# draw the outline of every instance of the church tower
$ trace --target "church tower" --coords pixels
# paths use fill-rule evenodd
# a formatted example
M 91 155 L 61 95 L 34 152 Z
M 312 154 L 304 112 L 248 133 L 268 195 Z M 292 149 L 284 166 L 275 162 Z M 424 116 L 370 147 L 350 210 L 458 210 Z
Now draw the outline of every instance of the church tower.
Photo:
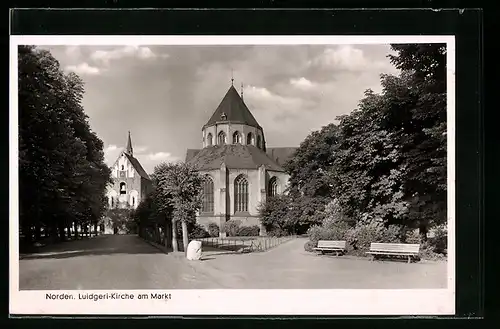
M 243 92 L 240 96 L 232 82 L 231 85 L 220 103 L 207 122 L 202 128 L 202 149 L 187 149 L 186 162 L 196 167 L 198 171 L 204 175 L 203 198 L 203 204 L 197 216 L 197 223 L 207 227 L 214 222 L 219 228 L 220 236 L 226 236 L 225 228 L 228 221 L 235 221 L 238 225 L 256 227 L 256 234 L 265 234 L 265 230 L 259 219 L 258 208 L 268 197 L 272 197 L 285 191 L 288 180 L 288 175 L 278 160 L 286 161 L 296 148 L 267 148 L 263 129 L 252 114 L 243 100 Z
M 202 133 L 203 139 L 202 143 L 203 147 L 210 147 L 216 145 L 220 146 L 237 144 L 242 145 L 252 145 L 265 152 L 266 150 L 266 145 L 263 128 L 258 123 L 244 102 L 242 98 L 232 84 L 215 111 L 206 124 L 202 127 Z
M 138 159 L 134 157 L 131 136 L 130 132 L 128 132 L 128 137 L 125 149 L 120 154 L 111 168 L 113 184 L 108 187 L 107 195 L 108 199 L 108 204 L 109 208 L 124 207 L 136 208 L 140 202 L 144 199 L 151 189 L 152 184 L 148 175 L 140 163 Z

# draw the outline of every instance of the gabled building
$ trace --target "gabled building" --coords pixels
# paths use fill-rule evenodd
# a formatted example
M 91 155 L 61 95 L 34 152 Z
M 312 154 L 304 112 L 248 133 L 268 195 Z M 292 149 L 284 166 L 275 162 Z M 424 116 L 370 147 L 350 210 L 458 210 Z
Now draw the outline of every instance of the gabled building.
M 107 191 L 108 205 L 110 208 L 121 207 L 125 207 L 136 208 L 138 205 L 152 189 L 152 183 L 150 178 L 138 160 L 133 154 L 133 150 L 130 133 L 129 131 L 126 148 L 121 152 L 111 168 L 112 174 L 113 184 L 109 186 Z
M 205 177 L 203 205 L 197 219 L 198 223 L 206 227 L 211 223 L 215 223 L 220 227 L 221 236 L 225 236 L 224 225 L 228 220 L 235 219 L 240 220 L 242 225 L 247 226 L 258 225 L 261 229 L 261 234 L 266 234 L 261 226 L 257 208 L 260 203 L 265 201 L 267 197 L 281 193 L 285 190 L 289 177 L 282 166 L 293 154 L 297 148 L 284 147 L 280 148 L 268 148 L 263 128 L 258 123 L 235 88 L 232 84 L 221 102 L 206 124 L 202 128 L 202 149 L 187 149 L 186 162 L 196 166 Z

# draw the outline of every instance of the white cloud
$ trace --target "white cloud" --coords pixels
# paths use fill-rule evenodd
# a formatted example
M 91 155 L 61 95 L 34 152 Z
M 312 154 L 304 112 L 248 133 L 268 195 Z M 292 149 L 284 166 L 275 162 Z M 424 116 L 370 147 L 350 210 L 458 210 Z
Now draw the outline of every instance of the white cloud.
M 65 54 L 73 59 L 78 59 L 81 55 L 81 50 L 79 46 L 67 46 L 65 50 Z
M 148 159 L 154 161 L 173 161 L 177 159 L 177 157 L 172 156 L 171 153 L 165 152 L 158 152 L 156 153 L 151 153 L 147 155 Z
M 110 146 L 106 147 L 104 151 L 105 153 L 112 152 L 118 149 L 119 148 L 115 145 L 108 145 Z
M 95 61 L 104 63 L 104 64 L 108 65 L 112 60 L 116 60 L 124 58 L 131 58 L 136 57 L 142 59 L 149 59 L 154 58 L 157 56 L 149 47 L 130 45 L 110 50 L 98 50 L 93 52 L 90 57 Z
M 91 66 L 87 63 L 85 62 L 77 65 L 70 65 L 66 67 L 66 70 L 71 71 L 77 74 L 86 75 L 97 75 L 101 73 L 101 71 L 99 68 Z
M 121 150 L 116 145 L 110 144 L 112 145 L 108 145 L 104 150 L 105 162 L 106 162 L 108 166 L 112 166 L 113 164 L 116 160 Z
M 147 146 L 141 146 L 137 147 L 134 147 L 133 149 L 134 153 L 141 153 L 145 152 L 148 148 Z
M 350 45 L 345 45 L 335 48 L 326 48 L 323 53 L 314 59 L 309 61 L 309 65 L 318 66 L 336 69 L 354 71 L 360 71 L 368 69 L 379 69 L 387 66 L 387 63 L 379 61 L 372 61 L 367 58 L 361 49 L 356 48 Z
M 309 80 L 303 77 L 302 77 L 298 79 L 293 79 L 293 78 L 290 80 L 290 84 L 295 87 L 301 89 L 309 89 L 313 87 L 314 87 L 314 83 L 313 83 Z
M 263 87 L 249 86 L 245 92 L 245 93 L 250 95 L 250 97 L 257 98 L 262 98 L 266 99 L 273 98 L 274 95 L 267 89 Z
M 253 86 L 250 86 L 247 90 L 245 96 L 250 109 L 260 124 L 265 125 L 268 131 L 277 131 L 282 129 L 284 120 L 294 117 L 305 115 L 307 115 L 309 109 L 316 104 L 314 102 L 308 99 L 295 96 L 283 96 L 272 92 L 266 88 Z

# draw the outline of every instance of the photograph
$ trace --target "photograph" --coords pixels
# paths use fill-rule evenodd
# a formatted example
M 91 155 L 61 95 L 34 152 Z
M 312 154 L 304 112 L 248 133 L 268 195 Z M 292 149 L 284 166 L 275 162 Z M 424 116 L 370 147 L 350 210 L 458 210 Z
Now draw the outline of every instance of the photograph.
M 186 301 L 204 293 L 223 296 L 271 294 L 279 290 L 294 293 L 382 294 L 365 301 L 373 303 L 386 293 L 400 296 L 388 304 L 402 303 L 401 296 L 421 305 L 438 291 L 449 304 L 436 307 L 436 313 L 454 310 L 454 194 L 454 135 L 454 83 L 454 37 L 354 37 L 296 38 L 265 38 L 233 36 L 182 38 L 128 37 L 129 42 L 109 37 L 44 36 L 11 40 L 11 92 L 18 98 L 11 102 L 11 135 L 17 139 L 11 158 L 11 192 L 13 174 L 18 198 L 11 206 L 11 287 L 20 299 L 40 291 L 37 304 L 49 304 L 68 300 L 91 303 L 98 309 L 96 301 L 127 300 L 130 306 L 139 299 L 160 300 L 175 304 L 175 295 Z M 275 296 L 260 305 L 278 303 Z M 356 296 L 348 304 L 360 302 Z

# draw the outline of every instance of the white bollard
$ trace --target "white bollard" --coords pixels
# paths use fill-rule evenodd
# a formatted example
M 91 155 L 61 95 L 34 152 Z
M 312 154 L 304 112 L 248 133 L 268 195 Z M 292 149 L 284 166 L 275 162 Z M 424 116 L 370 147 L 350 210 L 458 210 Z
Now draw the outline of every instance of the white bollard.
M 201 241 L 193 240 L 188 245 L 186 256 L 187 259 L 190 260 L 199 260 L 201 257 L 202 249 L 202 245 Z

